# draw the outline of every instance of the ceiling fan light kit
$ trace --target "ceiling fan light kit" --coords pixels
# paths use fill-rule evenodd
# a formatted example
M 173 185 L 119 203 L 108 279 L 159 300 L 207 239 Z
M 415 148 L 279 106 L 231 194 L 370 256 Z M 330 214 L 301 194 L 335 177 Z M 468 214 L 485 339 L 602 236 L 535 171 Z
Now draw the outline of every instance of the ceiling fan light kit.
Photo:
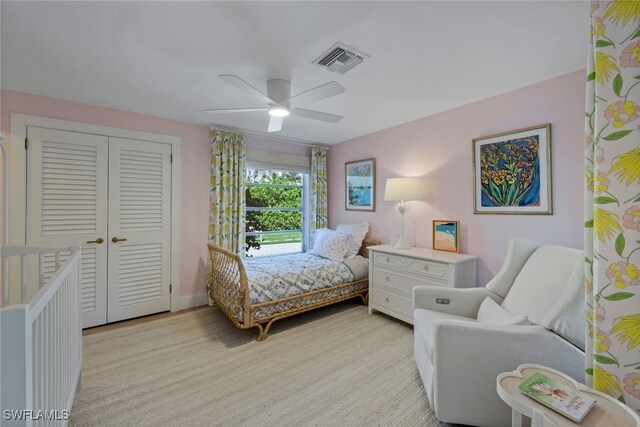
M 289 116 L 290 112 L 287 108 L 280 106 L 277 105 L 270 107 L 268 111 L 269 115 L 276 117 L 284 117 Z
M 237 113 L 266 111 L 270 117 L 267 132 L 277 132 L 281 130 L 285 117 L 290 115 L 331 123 L 336 123 L 341 120 L 342 116 L 318 111 L 299 108 L 299 106 L 305 105 L 343 93 L 345 90 L 339 83 L 332 81 L 291 97 L 290 92 L 290 81 L 283 79 L 272 79 L 267 81 L 267 96 L 253 86 L 236 75 L 224 74 L 217 76 L 242 91 L 251 95 L 257 100 L 264 103 L 267 107 L 256 107 L 221 109 L 206 109 L 205 112 L 214 113 Z

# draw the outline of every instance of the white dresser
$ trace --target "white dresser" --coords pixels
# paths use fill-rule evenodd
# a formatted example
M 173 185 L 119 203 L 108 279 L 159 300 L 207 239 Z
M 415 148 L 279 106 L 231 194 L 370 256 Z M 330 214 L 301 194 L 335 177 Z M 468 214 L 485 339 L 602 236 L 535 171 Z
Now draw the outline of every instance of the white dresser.
M 460 254 L 423 248 L 397 249 L 390 245 L 369 246 L 369 315 L 376 310 L 404 321 L 413 324 L 412 291 L 415 286 L 434 286 L 467 288 L 476 286 L 476 255 Z

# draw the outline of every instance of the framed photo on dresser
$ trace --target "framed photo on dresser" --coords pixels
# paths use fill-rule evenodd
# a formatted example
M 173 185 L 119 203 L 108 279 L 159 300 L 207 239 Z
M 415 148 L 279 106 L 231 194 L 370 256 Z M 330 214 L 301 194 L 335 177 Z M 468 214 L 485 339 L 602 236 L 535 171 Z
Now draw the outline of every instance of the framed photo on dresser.
M 459 251 L 459 235 L 458 233 L 459 225 L 458 221 L 444 220 L 433 220 L 433 242 L 432 246 L 434 250 L 446 251 L 458 253 Z
M 375 158 L 367 159 L 349 162 L 345 163 L 345 210 L 366 211 L 375 212 Z

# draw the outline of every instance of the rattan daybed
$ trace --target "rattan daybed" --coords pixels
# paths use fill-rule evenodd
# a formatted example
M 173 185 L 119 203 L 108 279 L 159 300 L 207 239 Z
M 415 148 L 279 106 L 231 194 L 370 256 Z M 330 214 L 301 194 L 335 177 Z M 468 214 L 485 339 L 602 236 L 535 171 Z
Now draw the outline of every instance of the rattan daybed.
M 353 298 L 361 298 L 364 304 L 367 304 L 368 284 L 368 276 L 359 279 L 291 296 L 252 303 L 248 276 L 242 258 L 238 255 L 208 243 L 212 264 L 212 276 L 207 288 L 209 296 L 234 324 L 238 328 L 245 329 L 256 327 L 260 331 L 256 340 L 261 341 L 265 339 L 272 324 L 276 321 L 293 315 Z M 367 259 L 368 255 L 366 248 L 380 242 L 369 239 L 365 239 L 360 250 L 359 255 Z M 275 258 L 285 259 L 286 255 Z

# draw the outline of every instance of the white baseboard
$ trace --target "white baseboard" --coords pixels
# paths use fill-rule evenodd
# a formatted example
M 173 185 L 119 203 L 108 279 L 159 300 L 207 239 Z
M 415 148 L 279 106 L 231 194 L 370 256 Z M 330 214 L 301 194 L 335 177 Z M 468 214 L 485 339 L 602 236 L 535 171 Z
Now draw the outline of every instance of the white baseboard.
M 208 305 L 208 298 L 207 294 L 200 294 L 196 295 L 181 297 L 179 298 L 179 302 L 177 307 L 172 307 L 170 311 L 178 311 L 190 308 L 201 306 Z

